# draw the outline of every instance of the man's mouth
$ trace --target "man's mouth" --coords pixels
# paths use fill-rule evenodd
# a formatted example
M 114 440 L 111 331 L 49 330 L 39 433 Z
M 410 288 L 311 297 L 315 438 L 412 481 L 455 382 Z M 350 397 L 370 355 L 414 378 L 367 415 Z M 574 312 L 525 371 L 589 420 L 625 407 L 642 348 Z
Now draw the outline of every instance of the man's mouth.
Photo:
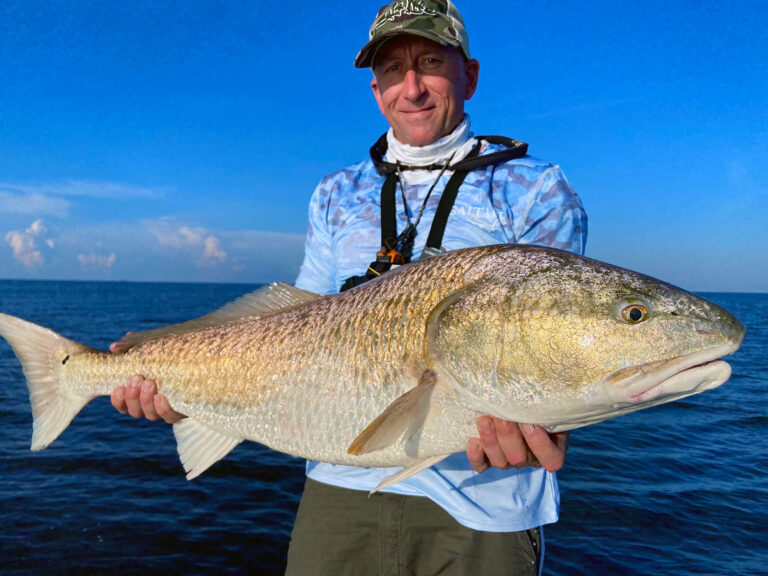
M 401 110 L 399 111 L 403 114 L 410 115 L 415 115 L 426 114 L 434 110 L 435 108 L 433 105 L 432 107 L 428 107 L 414 110 Z

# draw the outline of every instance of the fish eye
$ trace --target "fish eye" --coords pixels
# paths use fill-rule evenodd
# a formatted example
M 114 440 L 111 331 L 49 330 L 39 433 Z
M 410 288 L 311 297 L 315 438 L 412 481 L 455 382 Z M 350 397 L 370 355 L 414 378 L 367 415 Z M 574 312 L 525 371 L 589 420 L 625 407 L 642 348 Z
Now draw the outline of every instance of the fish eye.
M 624 321 L 630 324 L 637 324 L 647 319 L 648 315 L 648 309 L 644 306 L 640 304 L 629 304 L 621 310 L 621 315 Z

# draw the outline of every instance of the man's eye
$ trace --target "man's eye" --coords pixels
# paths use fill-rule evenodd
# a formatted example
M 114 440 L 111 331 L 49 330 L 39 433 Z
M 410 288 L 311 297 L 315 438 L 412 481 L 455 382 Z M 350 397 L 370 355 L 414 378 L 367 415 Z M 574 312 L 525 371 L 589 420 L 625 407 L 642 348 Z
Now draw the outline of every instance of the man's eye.
M 425 58 L 424 63 L 429 66 L 435 66 L 440 64 L 441 62 L 438 58 L 432 57 L 429 57 Z

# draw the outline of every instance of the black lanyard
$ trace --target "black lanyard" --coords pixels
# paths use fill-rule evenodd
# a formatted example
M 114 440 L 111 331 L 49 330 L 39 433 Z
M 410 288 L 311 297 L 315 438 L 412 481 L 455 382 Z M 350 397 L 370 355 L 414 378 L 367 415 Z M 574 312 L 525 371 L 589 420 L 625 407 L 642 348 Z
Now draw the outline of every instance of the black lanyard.
M 471 170 L 508 161 L 526 155 L 528 146 L 526 143 L 500 136 L 479 136 L 477 144 L 465 158 L 449 167 L 453 172 L 442 194 L 430 230 L 425 247 L 440 250 L 448 219 L 456 199 L 459 189 L 467 175 Z M 446 168 L 441 164 L 418 167 L 403 166 L 382 160 L 387 148 L 386 133 L 370 149 L 371 157 L 379 174 L 386 176 L 381 192 L 381 249 L 397 249 L 407 255 L 406 262 L 410 261 L 410 254 L 415 233 L 403 240 L 411 245 L 404 247 L 398 246 L 395 194 L 399 171 L 405 169 L 435 170 Z M 504 150 L 480 156 L 481 140 L 506 146 Z
M 436 164 L 428 166 L 405 166 L 383 161 L 387 148 L 387 139 L 385 133 L 370 150 L 370 154 L 378 173 L 386 178 L 381 190 L 381 249 L 364 274 L 347 278 L 340 288 L 342 292 L 366 282 L 388 271 L 393 264 L 409 263 L 416 233 L 415 225 L 410 223 L 401 234 L 402 238 L 397 235 L 395 194 L 400 170 L 446 170 L 445 164 Z M 440 251 L 447 222 L 461 185 L 470 171 L 525 156 L 529 147 L 526 143 L 500 136 L 479 136 L 477 144 L 466 158 L 448 167 L 453 173 L 442 193 L 425 247 Z M 503 145 L 505 149 L 490 154 L 480 155 L 481 141 L 486 141 L 492 144 Z M 437 186 L 438 178 L 432 186 Z

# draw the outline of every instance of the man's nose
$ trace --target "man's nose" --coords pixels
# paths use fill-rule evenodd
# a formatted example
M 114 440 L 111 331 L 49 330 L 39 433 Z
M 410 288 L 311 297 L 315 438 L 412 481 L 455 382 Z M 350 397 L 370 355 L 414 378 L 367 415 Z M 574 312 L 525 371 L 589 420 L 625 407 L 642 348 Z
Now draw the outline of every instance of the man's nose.
M 403 96 L 410 100 L 417 100 L 423 95 L 424 91 L 421 75 L 415 69 L 410 69 L 406 71 L 403 81 Z

